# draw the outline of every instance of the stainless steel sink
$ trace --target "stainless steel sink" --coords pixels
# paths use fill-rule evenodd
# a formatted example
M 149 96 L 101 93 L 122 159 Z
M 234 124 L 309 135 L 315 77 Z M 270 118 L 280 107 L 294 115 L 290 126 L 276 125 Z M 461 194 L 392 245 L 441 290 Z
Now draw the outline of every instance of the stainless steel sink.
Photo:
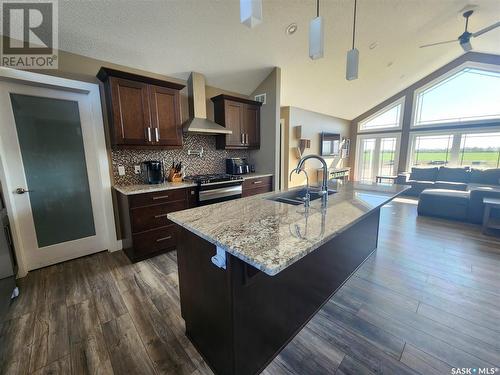
M 295 205 L 299 205 L 304 204 L 305 197 L 307 192 L 306 188 L 298 189 L 286 192 L 267 198 L 269 200 L 275 201 L 288 204 Z M 310 201 L 316 200 L 322 197 L 318 189 L 309 189 Z M 328 190 L 328 196 L 337 192 L 332 190 Z

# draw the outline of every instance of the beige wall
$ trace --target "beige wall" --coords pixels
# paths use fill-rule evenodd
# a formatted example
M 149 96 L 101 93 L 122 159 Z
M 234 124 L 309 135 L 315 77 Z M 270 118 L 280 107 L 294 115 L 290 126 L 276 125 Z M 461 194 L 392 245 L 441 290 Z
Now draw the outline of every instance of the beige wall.
M 59 68 L 56 70 L 38 70 L 39 73 L 74 79 L 89 82 L 100 83 L 96 76 L 98 71 L 103 66 L 132 73 L 170 81 L 186 85 L 186 81 L 168 76 L 141 70 L 126 66 L 120 65 L 75 54 L 63 51 L 59 51 L 59 60 L 58 64 Z M 207 117 L 213 120 L 213 104 L 209 99 L 220 94 L 226 94 L 244 98 L 248 98 L 248 96 L 214 87 L 210 86 L 206 86 L 207 110 Z M 181 111 L 183 123 L 188 119 L 187 87 L 181 90 Z
M 296 136 L 295 126 L 302 126 L 302 139 L 310 139 L 312 146 L 304 151 L 304 155 L 315 154 L 320 155 L 320 133 L 325 132 L 338 133 L 343 137 L 350 137 L 350 121 L 294 107 L 282 107 L 280 116 L 284 119 L 287 130 L 288 142 L 285 155 L 287 159 L 285 166 L 288 176 L 293 168 L 295 168 L 299 160 L 297 150 L 299 140 Z M 311 160 L 306 162 L 305 169 L 309 176 L 309 180 L 311 184 L 317 184 L 317 169 L 321 167 L 320 161 Z M 348 162 L 338 157 L 323 157 L 330 168 L 341 167 Z M 288 187 L 302 185 L 306 183 L 306 178 L 304 174 L 298 175 L 294 174 L 291 182 L 288 182 Z
M 261 142 L 260 149 L 255 151 L 251 152 L 251 161 L 256 167 L 257 172 L 270 173 L 274 174 L 274 182 L 275 188 L 278 187 L 279 159 L 280 100 L 281 84 L 281 69 L 276 67 L 251 95 L 251 99 L 256 95 L 266 93 L 266 104 L 261 106 L 260 136 Z

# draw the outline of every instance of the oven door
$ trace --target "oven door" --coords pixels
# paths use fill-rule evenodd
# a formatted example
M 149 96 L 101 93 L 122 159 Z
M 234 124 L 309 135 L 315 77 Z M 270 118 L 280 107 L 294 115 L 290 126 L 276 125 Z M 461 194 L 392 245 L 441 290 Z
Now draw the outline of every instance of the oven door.
M 205 205 L 226 201 L 234 199 L 241 198 L 242 194 L 242 183 L 240 180 L 239 182 L 219 183 L 215 183 L 203 185 L 199 187 L 198 203 L 200 206 Z

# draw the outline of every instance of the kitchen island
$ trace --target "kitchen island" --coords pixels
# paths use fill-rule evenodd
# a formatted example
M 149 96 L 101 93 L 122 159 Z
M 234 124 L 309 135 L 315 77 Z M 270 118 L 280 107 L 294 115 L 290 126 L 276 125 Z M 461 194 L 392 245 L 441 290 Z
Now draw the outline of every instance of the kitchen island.
M 349 182 L 331 185 L 337 192 L 329 197 L 327 204 L 323 206 L 320 199 L 312 201 L 309 208 L 272 201 L 275 193 L 230 201 L 169 214 L 168 218 L 182 227 L 177 253 L 178 258 L 181 311 L 186 324 L 186 334 L 216 374 L 254 374 L 260 372 L 286 345 L 377 247 L 380 208 L 405 190 L 406 186 Z

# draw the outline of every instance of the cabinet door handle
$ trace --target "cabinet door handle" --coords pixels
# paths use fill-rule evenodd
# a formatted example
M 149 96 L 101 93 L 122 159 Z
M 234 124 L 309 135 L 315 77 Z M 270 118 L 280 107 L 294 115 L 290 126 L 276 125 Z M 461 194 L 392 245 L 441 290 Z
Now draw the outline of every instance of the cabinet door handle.
M 261 184 L 262 182 L 262 180 L 258 180 L 260 181 L 254 181 L 253 184 Z
M 156 126 L 155 128 L 155 132 L 156 142 L 159 142 L 159 130 Z
M 154 200 L 166 199 L 170 196 L 167 195 L 164 195 L 162 196 L 157 196 L 151 198 Z
M 148 142 L 151 142 L 152 138 L 151 140 L 151 128 L 149 127 L 147 127 L 147 138 Z
M 173 237 L 171 236 L 167 236 L 165 237 L 164 237 L 156 239 L 156 242 L 160 242 L 164 241 L 169 240 Z
M 153 217 L 157 219 L 160 218 L 165 217 L 169 214 L 167 213 L 163 213 L 165 214 L 158 214 Z

